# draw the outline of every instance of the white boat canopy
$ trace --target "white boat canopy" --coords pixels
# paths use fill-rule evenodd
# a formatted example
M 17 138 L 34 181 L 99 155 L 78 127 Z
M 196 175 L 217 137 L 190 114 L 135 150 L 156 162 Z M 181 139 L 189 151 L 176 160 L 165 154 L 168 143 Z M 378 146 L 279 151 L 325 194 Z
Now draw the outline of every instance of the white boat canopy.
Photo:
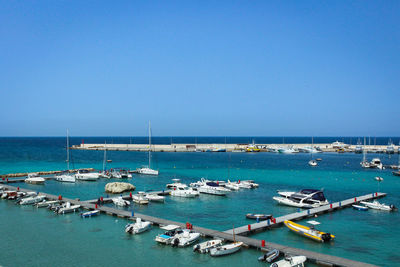
M 161 226 L 160 228 L 164 230 L 169 231 L 174 230 L 180 228 L 180 226 L 176 225 L 167 225 L 165 226 Z
M 311 221 L 307 221 L 307 223 L 315 226 L 315 225 L 319 225 L 320 223 L 314 220 L 309 220 Z

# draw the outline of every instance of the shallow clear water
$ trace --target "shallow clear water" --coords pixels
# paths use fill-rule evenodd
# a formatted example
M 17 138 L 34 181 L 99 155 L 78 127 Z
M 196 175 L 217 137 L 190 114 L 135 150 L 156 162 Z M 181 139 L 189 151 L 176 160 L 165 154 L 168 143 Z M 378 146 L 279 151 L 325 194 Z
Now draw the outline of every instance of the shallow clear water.
M 359 165 L 362 155 L 329 153 L 317 154 L 322 160 L 317 168 L 312 168 L 306 165 L 311 156 L 306 154 L 288 155 L 265 153 L 153 153 L 154 167 L 160 169 L 160 177 L 135 176 L 128 181 L 134 184 L 138 190 L 161 190 L 175 177 L 187 183 L 195 181 L 203 177 L 222 180 L 253 179 L 261 185 L 258 189 L 235 192 L 226 197 L 208 196 L 203 195 L 195 199 L 167 198 L 165 204 L 152 203 L 147 206 L 132 205 L 129 209 L 146 214 L 182 222 L 188 221 L 196 225 L 221 230 L 254 222 L 245 219 L 244 214 L 251 212 L 269 213 L 278 216 L 294 212 L 295 208 L 277 205 L 271 200 L 278 189 L 298 190 L 306 187 L 323 188 L 326 196 L 331 202 L 379 191 L 389 193 L 382 201 L 400 206 L 400 179 L 392 175 L 390 171 L 362 170 Z M 157 245 L 153 239 L 161 231 L 157 228 L 138 236 L 126 236 L 123 230 L 126 220 L 104 215 L 86 220 L 81 219 L 75 214 L 56 216 L 45 209 L 15 206 L 12 202 L 1 200 L 0 205 L 0 227 L 8 242 L 0 242 L 0 265 L 9 266 L 31 265 L 52 266 L 56 264 L 88 266 L 137 263 L 141 265 L 159 264 L 176 265 L 198 264 L 213 265 L 230 264 L 237 267 L 246 264 L 258 265 L 257 257 L 260 253 L 254 250 L 245 250 L 232 256 L 215 259 L 205 255 L 193 254 L 190 248 L 178 249 Z M 375 211 L 361 212 L 349 208 L 319 216 L 320 229 L 336 234 L 336 240 L 330 244 L 319 244 L 292 233 L 284 227 L 256 234 L 251 237 L 278 243 L 386 266 L 400 265 L 400 258 L 396 252 L 400 247 L 400 229 L 392 226 L 400 223 L 399 212 L 392 213 Z M 58 170 L 66 168 L 63 138 L 32 138 L 28 139 L 0 139 L 0 173 L 7 173 L 46 170 Z M 48 181 L 42 186 L 19 184 L 26 188 L 85 200 L 105 196 L 104 187 L 111 180 L 102 180 L 98 182 L 80 182 L 70 184 Z M 133 169 L 147 163 L 147 153 L 110 151 L 107 156 L 114 161 L 108 167 L 127 167 Z M 72 151 L 74 167 L 87 167 L 102 168 L 103 151 Z M 399 155 L 369 154 L 367 158 L 380 157 L 384 164 L 397 164 Z M 373 178 L 379 174 L 385 180 L 379 184 Z M 183 259 L 178 264 L 176 259 Z

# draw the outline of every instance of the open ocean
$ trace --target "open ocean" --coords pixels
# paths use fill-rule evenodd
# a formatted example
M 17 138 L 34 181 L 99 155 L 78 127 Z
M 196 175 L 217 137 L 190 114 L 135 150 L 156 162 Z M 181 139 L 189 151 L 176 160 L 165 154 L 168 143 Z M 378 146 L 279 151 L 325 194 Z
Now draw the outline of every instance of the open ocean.
M 278 189 L 299 190 L 303 188 L 323 188 L 328 201 L 337 201 L 378 191 L 389 193 L 379 201 L 400 207 L 400 178 L 392 175 L 391 170 L 363 170 L 360 166 L 362 154 L 344 153 L 322 153 L 317 155 L 322 159 L 318 167 L 308 167 L 309 154 L 241 153 L 177 153 L 157 152 L 152 154 L 153 167 L 161 170 L 158 177 L 135 176 L 127 181 L 136 186 L 136 191 L 147 190 L 161 190 L 174 178 L 179 178 L 185 183 L 197 181 L 202 177 L 221 180 L 253 179 L 261 185 L 258 189 L 233 192 L 226 197 L 208 196 L 203 195 L 194 199 L 187 199 L 167 197 L 165 204 L 151 203 L 147 206 L 132 205 L 128 210 L 219 230 L 224 230 L 254 222 L 245 218 L 245 214 L 252 212 L 272 214 L 276 217 L 294 212 L 298 209 L 277 205 L 272 199 Z M 157 244 L 154 240 L 155 236 L 162 231 L 156 227 L 145 233 L 134 236 L 125 234 L 124 229 L 127 220 L 106 215 L 82 220 L 77 214 L 56 215 L 46 209 L 37 209 L 31 206 L 19 206 L 10 201 L 0 200 L 0 266 L 109 266 L 113 265 L 149 266 L 153 265 L 174 266 L 219 266 L 223 265 L 238 266 L 266 266 L 256 260 L 262 253 L 252 249 L 243 249 L 234 255 L 218 258 L 193 253 L 191 248 L 174 248 Z M 400 217 L 399 212 L 370 211 L 362 212 L 347 208 L 342 210 L 321 215 L 316 220 L 322 224 L 317 228 L 336 235 L 335 241 L 328 244 L 317 243 L 292 233 L 284 226 L 250 236 L 259 239 L 383 266 L 400 266 Z M 5 137 L 0 139 L 0 174 L 66 169 L 65 137 Z M 71 184 L 48 181 L 43 185 L 14 184 L 25 188 L 85 200 L 105 196 L 104 185 L 115 180 L 102 179 L 98 182 L 79 182 Z M 154 144 L 184 143 L 252 143 L 254 138 L 255 143 L 312 143 L 309 137 L 153 137 Z M 147 152 L 108 151 L 107 158 L 113 160 L 106 168 L 123 167 L 134 169 L 148 163 Z M 71 150 L 71 168 L 91 167 L 102 169 L 103 151 L 89 151 Z M 70 144 L 92 143 L 147 143 L 147 137 L 70 137 Z M 358 137 L 314 137 L 314 143 L 330 143 L 336 140 L 356 144 Z M 367 160 L 378 156 L 385 165 L 398 163 L 399 154 L 367 154 Z M 387 145 L 389 137 L 370 138 L 370 144 Z M 384 178 L 380 185 L 373 179 L 376 175 Z M 400 138 L 390 137 L 397 147 Z

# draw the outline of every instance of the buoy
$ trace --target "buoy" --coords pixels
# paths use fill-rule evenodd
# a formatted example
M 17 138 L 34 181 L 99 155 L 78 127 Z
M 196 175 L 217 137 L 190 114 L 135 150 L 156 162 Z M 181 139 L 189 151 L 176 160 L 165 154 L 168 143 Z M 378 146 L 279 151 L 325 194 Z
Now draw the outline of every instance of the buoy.
M 132 192 L 130 192 L 129 196 L 130 194 L 130 198 L 132 198 Z
M 62 195 L 59 195 L 58 198 L 58 200 L 62 200 Z
M 261 246 L 264 247 L 265 247 L 265 240 L 261 240 Z
M 21 190 L 19 189 L 21 188 L 17 187 L 17 191 Z
M 330 206 L 331 210 L 333 206 L 331 202 Z
M 251 231 L 251 226 L 252 225 L 248 224 L 248 231 Z
M 317 216 L 319 215 L 315 214 L 315 218 L 319 217 Z
M 355 196 L 354 201 L 355 202 L 357 202 L 357 198 Z
M 103 197 L 100 197 L 101 202 L 103 202 Z
M 96 205 L 95 203 L 95 209 L 99 208 L 98 207 L 97 203 Z

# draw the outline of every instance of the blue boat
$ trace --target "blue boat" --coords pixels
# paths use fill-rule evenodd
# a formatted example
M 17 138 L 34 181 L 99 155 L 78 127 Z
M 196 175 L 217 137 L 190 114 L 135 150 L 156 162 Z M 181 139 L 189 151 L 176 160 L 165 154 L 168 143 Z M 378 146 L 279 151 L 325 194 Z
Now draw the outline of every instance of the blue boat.
M 368 207 L 354 204 L 353 203 L 352 207 L 357 210 L 363 211 L 367 211 L 368 209 Z
M 88 217 L 96 216 L 101 213 L 100 212 L 99 210 L 91 210 L 93 211 L 89 211 L 87 212 L 81 213 L 81 217 L 85 218 Z

